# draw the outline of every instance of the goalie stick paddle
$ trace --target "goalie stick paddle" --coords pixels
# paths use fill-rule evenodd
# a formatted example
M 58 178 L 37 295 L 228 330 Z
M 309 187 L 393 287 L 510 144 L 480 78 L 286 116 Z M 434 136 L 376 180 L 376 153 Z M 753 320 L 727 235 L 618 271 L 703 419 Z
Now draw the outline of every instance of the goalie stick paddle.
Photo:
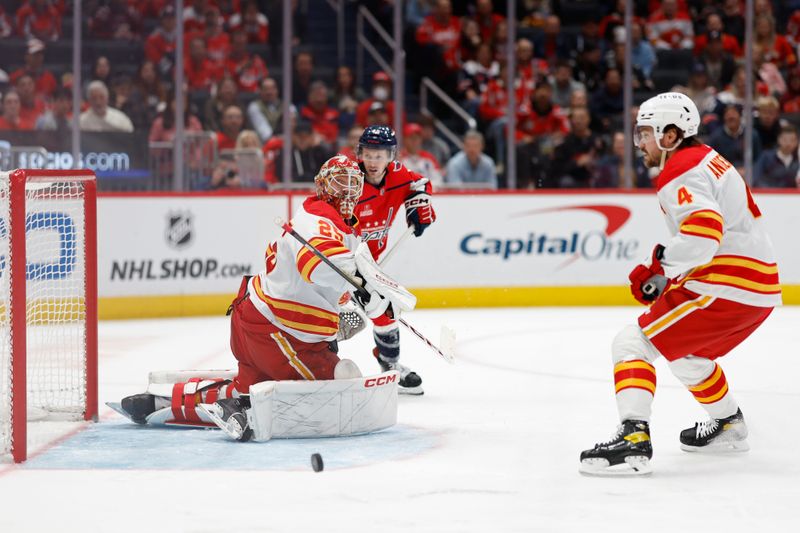
M 354 287 L 361 297 L 369 297 L 369 292 L 350 276 L 335 265 L 322 253 L 294 230 L 289 223 L 277 216 L 275 223 L 298 241 L 309 250 L 334 271 Z M 409 324 L 401 317 L 397 317 L 398 321 L 447 362 L 453 364 L 455 360 L 451 342 L 448 350 L 444 351 L 435 345 L 421 333 Z

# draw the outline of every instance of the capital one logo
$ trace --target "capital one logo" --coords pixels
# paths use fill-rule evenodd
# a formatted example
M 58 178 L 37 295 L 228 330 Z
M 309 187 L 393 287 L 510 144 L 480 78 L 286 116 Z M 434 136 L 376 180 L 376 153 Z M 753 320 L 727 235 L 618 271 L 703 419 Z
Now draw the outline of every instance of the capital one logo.
M 631 212 L 627 207 L 615 205 L 591 205 L 565 206 L 539 209 L 517 213 L 509 218 L 514 219 L 530 219 L 532 230 L 511 237 L 487 235 L 477 232 L 468 234 L 460 240 L 460 251 L 469 256 L 498 256 L 504 261 L 512 260 L 522 257 L 562 257 L 564 260 L 556 266 L 558 271 L 580 259 L 592 261 L 618 259 L 628 261 L 636 258 L 639 244 L 637 239 L 622 239 L 613 237 L 630 220 Z M 543 214 L 586 212 L 598 215 L 596 224 L 576 223 L 567 217 L 563 226 L 555 225 L 551 222 L 545 230 L 537 230 L 537 218 Z
M 26 267 L 26 279 L 30 281 L 53 280 L 58 280 L 66 278 L 74 271 L 77 259 L 77 235 L 75 223 L 72 217 L 68 214 L 56 212 L 34 212 L 26 215 L 26 256 L 36 258 L 27 262 Z M 0 218 L 0 273 L 5 273 L 8 252 L 10 252 L 9 229 L 6 219 Z M 53 237 L 57 237 L 58 246 L 57 253 L 52 245 Z

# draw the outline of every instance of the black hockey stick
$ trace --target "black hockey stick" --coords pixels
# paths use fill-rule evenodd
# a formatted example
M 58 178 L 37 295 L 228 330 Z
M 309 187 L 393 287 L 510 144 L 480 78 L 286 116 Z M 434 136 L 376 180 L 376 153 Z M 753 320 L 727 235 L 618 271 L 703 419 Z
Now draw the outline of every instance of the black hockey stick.
M 368 300 L 370 296 L 368 291 L 363 287 L 351 276 L 344 272 L 334 264 L 321 252 L 295 231 L 288 222 L 279 217 L 275 219 L 275 223 L 298 241 L 355 288 L 362 300 Z M 446 342 L 448 348 L 444 351 L 434 344 L 421 333 L 409 324 L 401 317 L 397 317 L 398 322 L 404 326 L 440 356 L 449 363 L 453 364 L 455 361 L 452 348 L 453 348 L 454 340 L 451 333 L 444 335 Z

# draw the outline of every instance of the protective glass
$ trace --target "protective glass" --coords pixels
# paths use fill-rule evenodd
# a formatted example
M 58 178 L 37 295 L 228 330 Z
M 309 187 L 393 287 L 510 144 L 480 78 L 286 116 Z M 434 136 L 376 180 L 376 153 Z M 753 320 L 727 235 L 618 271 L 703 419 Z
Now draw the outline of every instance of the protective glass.
M 394 158 L 394 149 L 384 148 L 377 148 L 367 147 L 363 145 L 359 145 L 356 156 L 366 164 L 375 164 L 381 166 L 381 168 L 385 168 Z
M 638 148 L 643 143 L 647 143 L 655 139 L 655 135 L 652 126 L 635 126 L 633 133 L 633 142 L 634 146 Z

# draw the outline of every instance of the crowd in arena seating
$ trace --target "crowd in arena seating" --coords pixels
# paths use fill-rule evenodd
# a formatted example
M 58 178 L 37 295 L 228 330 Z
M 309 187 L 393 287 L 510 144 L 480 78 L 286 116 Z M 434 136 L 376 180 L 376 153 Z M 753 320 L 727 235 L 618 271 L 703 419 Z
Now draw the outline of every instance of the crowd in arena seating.
M 186 132 L 212 132 L 219 150 L 251 149 L 263 153 L 265 184 L 281 181 L 283 110 L 279 67 L 267 50 L 276 43 L 268 15 L 280 13 L 278 0 L 187 0 L 180 15 L 169 0 L 89 0 L 84 3 L 86 40 L 96 43 L 129 44 L 131 55 L 97 53 L 81 87 L 73 87 L 69 59 L 60 54 L 61 71 L 44 62 L 49 50 L 66 41 L 71 7 L 66 0 L 0 0 L 0 42 L 24 42 L 18 57 L 5 57 L 0 69 L 2 100 L 0 130 L 69 132 L 73 90 L 84 98 L 79 123 L 83 131 L 147 132 L 150 143 L 171 143 L 176 130 L 174 73 L 177 23 L 183 23 L 186 109 L 182 120 Z M 634 0 L 634 20 L 630 35 L 623 29 L 625 1 L 575 0 L 519 0 L 514 57 L 516 185 L 521 188 L 606 188 L 626 185 L 623 164 L 626 150 L 636 151 L 624 137 L 623 91 L 626 46 L 630 42 L 635 104 L 665 89 L 684 92 L 697 104 L 702 116 L 701 136 L 737 167 L 744 166 L 744 0 Z M 294 23 L 293 83 L 290 98 L 293 151 L 291 159 L 292 181 L 309 182 L 322 162 L 337 151 L 353 156 L 359 134 L 367 124 L 386 123 L 402 130 L 405 139 L 400 159 L 410 168 L 429 177 L 434 184 L 506 186 L 505 163 L 507 140 L 507 22 L 505 1 L 406 0 L 405 7 L 408 89 L 413 96 L 422 76 L 431 77 L 479 124 L 477 130 L 464 131 L 446 107 L 436 108 L 436 117 L 462 134 L 463 149 L 437 136 L 433 118 L 408 107 L 401 124 L 394 124 L 393 79 L 384 71 L 369 72 L 368 86 L 359 86 L 352 67 L 320 68 L 308 38 L 302 4 L 295 1 Z M 754 79 L 753 185 L 760 187 L 798 187 L 798 126 L 800 122 L 800 0 L 755 0 Z M 650 173 L 635 153 L 632 187 L 651 187 Z M 210 178 L 209 187 L 239 187 L 223 163 Z M 362 1 L 381 19 L 391 20 L 391 1 Z

